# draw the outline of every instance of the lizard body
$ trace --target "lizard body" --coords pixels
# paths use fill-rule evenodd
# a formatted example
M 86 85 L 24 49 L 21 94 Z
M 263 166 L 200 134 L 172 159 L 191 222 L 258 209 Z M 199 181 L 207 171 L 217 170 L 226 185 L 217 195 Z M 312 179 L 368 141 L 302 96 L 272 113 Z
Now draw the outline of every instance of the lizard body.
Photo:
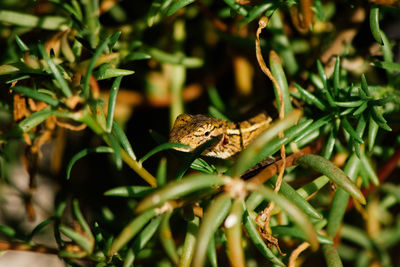
M 204 151 L 202 155 L 225 159 L 230 158 L 245 148 L 262 132 L 268 127 L 271 120 L 271 118 L 262 113 L 248 120 L 236 123 L 208 117 L 203 115 L 193 115 L 183 114 L 178 116 L 170 133 L 169 142 L 181 143 L 190 146 L 192 149 L 184 148 L 174 148 L 177 150 L 187 152 L 191 152 L 192 151 L 212 138 L 217 138 L 218 141 Z

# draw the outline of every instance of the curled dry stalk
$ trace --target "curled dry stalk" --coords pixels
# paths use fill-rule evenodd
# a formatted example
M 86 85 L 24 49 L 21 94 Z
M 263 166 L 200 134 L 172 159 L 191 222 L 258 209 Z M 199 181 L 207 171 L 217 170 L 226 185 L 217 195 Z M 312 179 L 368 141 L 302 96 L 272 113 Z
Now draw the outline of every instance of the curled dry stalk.
M 308 33 L 312 24 L 314 19 L 313 4 L 313 0 L 301 0 L 300 3 L 300 13 L 298 7 L 294 6 L 290 8 L 290 12 L 292 19 L 293 24 L 298 31 L 304 34 Z
M 310 246 L 311 245 L 307 242 L 304 242 L 298 246 L 292 253 L 289 258 L 289 260 L 288 267 L 295 267 L 296 265 L 296 261 L 300 254 Z
M 256 33 L 256 54 L 257 60 L 261 69 L 273 83 L 277 90 L 280 103 L 279 118 L 283 119 L 285 115 L 284 112 L 284 108 L 285 108 L 282 94 L 282 90 L 278 82 L 269 69 L 266 65 L 262 55 L 260 44 L 260 35 L 263 29 L 267 26 L 269 19 L 265 16 L 260 18 L 259 22 L 259 26 Z M 274 202 L 270 202 L 268 206 L 259 214 L 256 220 L 260 232 L 265 240 L 266 240 L 271 244 L 277 247 L 280 254 L 284 255 L 286 254 L 282 253 L 279 247 L 277 239 L 271 235 L 269 224 L 271 213 L 275 205 Z M 279 192 L 283 178 L 284 171 L 286 166 L 286 158 L 285 147 L 283 144 L 280 149 L 281 153 L 282 163 L 279 168 L 279 173 L 277 181 L 273 192 Z M 284 137 L 284 133 L 280 132 L 278 137 L 283 138 Z

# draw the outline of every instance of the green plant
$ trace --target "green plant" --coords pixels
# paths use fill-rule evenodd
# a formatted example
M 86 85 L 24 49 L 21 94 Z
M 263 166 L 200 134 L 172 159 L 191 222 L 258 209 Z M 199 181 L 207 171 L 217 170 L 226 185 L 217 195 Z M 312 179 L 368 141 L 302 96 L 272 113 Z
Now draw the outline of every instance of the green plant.
M 394 265 L 395 256 L 389 250 L 400 241 L 399 226 L 395 219 L 398 215 L 387 211 L 399 202 L 399 185 L 384 182 L 399 160 L 397 130 L 400 64 L 394 62 L 395 41 L 390 41 L 379 25 L 380 20 L 388 21 L 399 13 L 397 4 L 355 4 L 352 24 L 339 25 L 340 8 L 349 7 L 349 3 L 294 1 L 172 1 L 168 0 L 144 1 L 44 1 L 39 4 L 10 1 L 0 5 L 0 34 L 5 52 L 1 57 L 0 77 L 3 89 L 1 105 L 3 184 L 12 184 L 13 177 L 8 170 L 17 157 L 13 151 L 15 146 L 22 147 L 31 184 L 35 181 L 43 146 L 59 128 L 90 133 L 96 145 L 81 147 L 58 170 L 67 181 L 53 215 L 26 232 L 1 224 L 0 231 L 9 240 L 2 243 L 2 250 L 17 248 L 56 254 L 68 264 L 78 265 L 85 261 L 100 266 L 165 265 L 194 266 L 230 264 L 235 267 L 253 264 L 293 265 L 301 252 L 309 247 L 313 256 L 321 249 L 327 266 L 341 266 L 343 260 L 363 267 L 376 263 L 387 266 Z M 207 106 L 209 115 L 226 120 L 238 119 L 246 108 L 267 109 L 281 116 L 234 160 L 218 161 L 200 156 L 214 140 L 206 143 L 191 153 L 181 153 L 171 149 L 185 145 L 166 142 L 167 125 L 162 133 L 150 132 L 157 144 L 140 148 L 144 141 L 126 135 L 129 115 L 117 115 L 122 102 L 117 96 L 132 82 L 144 90 L 132 95 L 133 100 L 150 106 L 142 115 L 146 119 L 161 106 L 169 106 L 169 125 L 181 112 L 196 110 L 195 104 L 184 104 L 199 95 L 198 88 L 207 88 L 209 104 L 200 104 L 198 110 Z M 78 202 L 84 196 L 74 194 L 67 186 L 81 170 L 75 167 L 78 161 L 94 153 L 111 153 L 112 176 L 134 176 L 137 180 L 126 179 L 109 185 L 104 194 L 107 204 L 101 209 L 102 217 L 89 219 L 90 209 L 80 209 Z M 369 58 L 361 49 L 362 45 L 347 39 L 347 44 L 332 41 L 332 24 L 340 34 L 349 31 L 362 37 L 371 36 L 368 45 L 381 51 Z M 57 248 L 50 248 L 36 243 L 32 238 L 52 225 Z M 245 172 L 270 155 L 277 161 L 249 180 L 242 177 Z M 267 77 L 261 75 L 258 65 L 266 72 L 261 53 L 268 50 L 272 84 L 266 84 Z M 235 77 L 217 71 L 225 60 L 232 60 Z M 75 224 L 73 228 L 65 219 L 70 198 Z M 369 31 L 360 31 L 366 12 L 369 12 Z M 267 33 L 256 32 L 256 19 L 265 24 Z M 93 175 L 88 185 L 97 190 L 95 179 L 104 179 Z M 236 78 L 237 93 L 232 95 L 231 82 Z M 352 68 L 361 57 L 361 71 Z M 31 14 L 17 11 L 20 7 L 30 8 Z M 144 132 L 145 125 L 134 125 L 135 130 Z M 358 222 L 347 221 L 345 216 L 356 216 Z M 328 189 L 330 182 L 338 187 L 333 192 Z M 95 173 L 91 165 L 82 173 Z M 156 158 L 168 149 L 168 157 Z M 305 259 L 313 263 L 320 263 L 321 259 Z M 111 208 L 111 201 L 118 201 L 118 207 Z M 318 47 L 331 46 L 323 53 Z M 375 166 L 382 166 L 379 176 Z M 269 89 L 257 90 L 253 85 Z M 29 191 L 28 200 L 35 194 Z M 275 98 L 276 110 L 271 104 Z M 207 82 L 199 82 L 197 76 Z M 358 212 L 351 210 L 353 204 Z

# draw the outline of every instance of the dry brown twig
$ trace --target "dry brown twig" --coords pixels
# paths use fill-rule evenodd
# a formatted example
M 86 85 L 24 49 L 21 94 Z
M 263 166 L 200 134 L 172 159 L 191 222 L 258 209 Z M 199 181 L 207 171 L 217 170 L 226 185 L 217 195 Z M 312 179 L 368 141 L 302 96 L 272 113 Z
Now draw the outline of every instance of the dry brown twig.
M 259 184 L 259 185 L 263 184 L 270 178 L 274 175 L 279 172 L 283 165 L 283 159 L 281 159 L 269 165 L 254 176 L 249 179 L 248 182 L 251 183 Z M 321 139 L 320 139 L 315 142 L 313 146 L 308 146 L 299 150 L 299 151 L 290 155 L 286 157 L 285 162 L 285 169 L 294 165 L 296 159 L 306 154 L 314 154 L 320 149 L 322 141 Z
M 289 258 L 289 260 L 288 267 L 295 267 L 296 265 L 296 261 L 299 256 L 301 253 L 302 252 L 307 249 L 310 245 L 308 242 L 304 242 L 301 244 L 294 250 L 293 251 Z
M 260 35 L 262 31 L 267 25 L 269 21 L 267 17 L 262 17 L 259 21 L 259 26 L 256 33 L 256 54 L 257 60 L 261 69 L 273 83 L 277 90 L 280 103 L 279 117 L 282 119 L 284 118 L 284 105 L 281 87 L 269 69 L 266 65 L 262 55 L 260 44 Z M 281 254 L 283 254 L 280 250 L 277 239 L 273 237 L 270 233 L 269 224 L 271 213 L 274 207 L 274 202 L 270 202 L 268 206 L 257 216 L 256 221 L 259 227 L 259 231 L 265 239 L 273 245 L 275 245 Z M 286 158 L 285 147 L 283 144 L 281 147 L 281 153 L 282 163 L 279 167 L 279 173 L 277 181 L 274 190 L 275 192 L 279 192 L 283 177 L 284 172 L 286 165 Z M 279 136 L 283 139 L 283 132 L 280 132 Z

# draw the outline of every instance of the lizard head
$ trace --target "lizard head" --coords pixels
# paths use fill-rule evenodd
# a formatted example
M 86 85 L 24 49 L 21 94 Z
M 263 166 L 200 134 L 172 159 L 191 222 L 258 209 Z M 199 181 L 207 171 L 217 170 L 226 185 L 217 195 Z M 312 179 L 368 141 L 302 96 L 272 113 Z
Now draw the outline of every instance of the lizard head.
M 210 118 L 202 115 L 194 115 L 182 114 L 177 117 L 175 121 L 172 129 L 170 133 L 169 142 L 180 143 L 187 145 L 191 147 L 191 149 L 185 148 L 174 148 L 177 150 L 185 152 L 190 152 L 192 151 L 209 140 L 216 137 L 222 137 L 226 130 L 225 122 L 214 118 Z

